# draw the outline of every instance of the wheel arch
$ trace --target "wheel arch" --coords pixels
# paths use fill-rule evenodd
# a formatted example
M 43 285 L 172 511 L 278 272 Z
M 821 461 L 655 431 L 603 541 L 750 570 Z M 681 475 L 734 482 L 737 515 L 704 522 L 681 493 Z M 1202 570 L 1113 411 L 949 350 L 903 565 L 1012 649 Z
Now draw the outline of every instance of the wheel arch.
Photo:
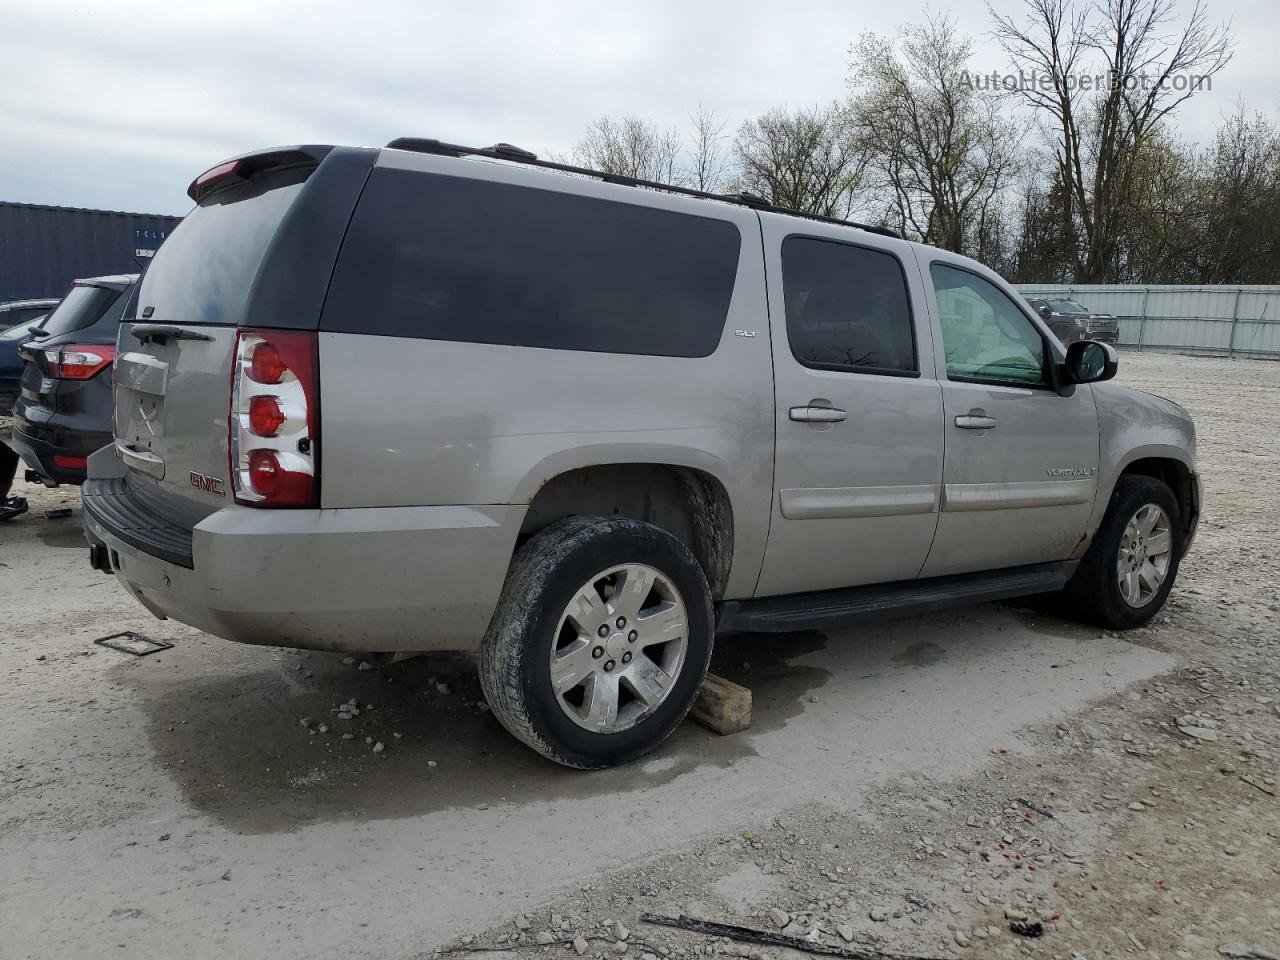
M 1179 456 L 1157 455 L 1137 456 L 1124 464 L 1116 479 L 1128 475 L 1147 476 L 1164 482 L 1172 491 L 1178 503 L 1183 531 L 1184 553 L 1198 524 L 1200 505 L 1195 470 Z
M 699 561 L 716 601 L 724 596 L 732 566 L 735 542 L 733 505 L 727 487 L 712 473 L 692 466 L 659 462 L 596 463 L 572 468 L 548 477 L 531 499 L 517 538 L 517 548 L 536 532 L 564 517 L 587 514 L 622 516 L 654 524 L 681 540 Z

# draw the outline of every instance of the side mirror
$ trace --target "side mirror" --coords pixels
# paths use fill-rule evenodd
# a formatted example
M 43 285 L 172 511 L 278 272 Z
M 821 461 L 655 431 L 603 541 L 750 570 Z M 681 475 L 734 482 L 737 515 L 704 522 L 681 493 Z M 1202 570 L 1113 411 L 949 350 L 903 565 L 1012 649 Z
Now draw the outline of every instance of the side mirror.
M 1076 383 L 1093 383 L 1112 379 L 1116 374 L 1118 367 L 1118 351 L 1109 344 L 1087 340 L 1072 342 L 1067 348 L 1065 366 L 1071 380 Z

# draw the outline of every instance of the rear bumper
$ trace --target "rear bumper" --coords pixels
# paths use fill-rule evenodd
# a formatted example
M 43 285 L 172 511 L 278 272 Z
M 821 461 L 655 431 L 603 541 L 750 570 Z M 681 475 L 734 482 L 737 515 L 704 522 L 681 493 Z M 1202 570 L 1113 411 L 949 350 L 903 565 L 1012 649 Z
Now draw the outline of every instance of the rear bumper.
M 13 433 L 10 443 L 29 468 L 53 483 L 78 485 L 84 482 L 86 475 L 86 467 L 71 464 L 68 460 L 55 461 L 55 457 L 83 462 L 95 451 L 111 441 L 110 434 L 76 433 L 57 437 L 62 443 L 53 442 L 44 431 L 33 429 L 24 421 L 15 417 Z
M 498 601 L 525 508 L 510 506 L 450 506 L 317 510 L 262 510 L 230 504 L 199 523 L 192 532 L 190 569 L 142 550 L 128 530 L 115 529 L 106 511 L 95 509 L 92 483 L 86 490 L 84 517 L 88 539 L 124 586 L 156 616 L 177 620 L 223 638 L 241 642 L 351 652 L 463 650 L 478 646 Z
M 20 394 L 13 409 L 14 423 L 12 445 L 31 469 L 53 482 L 78 485 L 84 482 L 86 475 L 85 461 L 91 454 L 112 442 L 110 414 L 86 411 L 59 413 Z

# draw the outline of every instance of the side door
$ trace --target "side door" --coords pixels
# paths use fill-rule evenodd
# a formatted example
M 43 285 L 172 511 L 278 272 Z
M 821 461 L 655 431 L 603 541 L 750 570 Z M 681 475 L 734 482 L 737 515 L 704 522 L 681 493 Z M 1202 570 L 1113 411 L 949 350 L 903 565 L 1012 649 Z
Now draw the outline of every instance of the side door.
M 943 498 L 937 533 L 922 575 L 936 576 L 1068 559 L 1086 539 L 1097 488 L 1099 453 L 1097 413 L 1092 388 L 1074 385 L 1063 396 L 1053 385 L 1058 346 L 1016 301 L 998 277 L 973 262 L 936 251 L 920 249 L 921 271 L 931 286 L 930 309 L 935 319 L 936 360 L 943 394 L 945 447 Z
M 869 233 L 761 213 L 774 366 L 776 442 L 775 479 L 769 537 L 757 595 L 775 595 L 915 578 L 926 558 L 936 525 L 942 468 L 941 390 L 934 376 L 934 357 L 923 288 L 909 243 Z

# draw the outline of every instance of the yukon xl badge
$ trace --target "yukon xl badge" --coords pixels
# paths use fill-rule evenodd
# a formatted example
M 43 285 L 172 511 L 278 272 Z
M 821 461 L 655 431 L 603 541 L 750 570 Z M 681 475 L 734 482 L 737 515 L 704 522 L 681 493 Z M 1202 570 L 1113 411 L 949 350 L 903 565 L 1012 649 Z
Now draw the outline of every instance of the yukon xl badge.
M 1084 478 L 1096 476 L 1097 468 L 1093 467 L 1082 468 L 1074 467 L 1058 467 L 1056 468 L 1049 468 L 1045 471 L 1049 477 L 1054 478 L 1075 477 Z
M 214 477 L 191 471 L 189 475 L 191 485 L 198 490 L 215 494 L 219 496 L 225 496 L 225 492 L 222 480 Z

